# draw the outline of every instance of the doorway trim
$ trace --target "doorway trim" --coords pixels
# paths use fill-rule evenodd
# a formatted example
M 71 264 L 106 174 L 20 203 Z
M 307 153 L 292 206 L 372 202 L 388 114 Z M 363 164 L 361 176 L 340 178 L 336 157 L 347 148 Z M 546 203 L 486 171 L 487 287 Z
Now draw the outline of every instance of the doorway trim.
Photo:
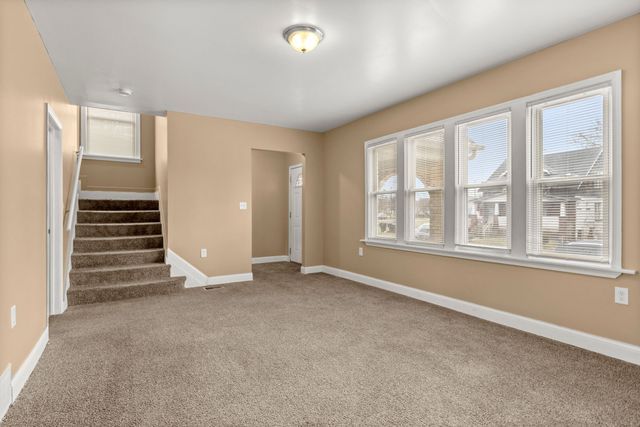
M 46 108 L 46 230 L 46 274 L 47 316 L 64 312 L 66 308 L 66 297 L 63 287 L 63 215 L 64 207 L 63 203 L 62 148 L 62 124 L 55 113 L 51 105 L 47 103 Z
M 292 181 L 292 170 L 300 167 L 304 175 L 304 164 L 298 164 L 290 165 L 288 169 L 288 245 L 288 254 L 291 262 L 296 262 L 292 260 L 293 238 L 294 240 L 292 211 L 293 205 L 293 191 L 295 187 Z M 303 204 L 302 202 L 300 207 L 301 211 L 301 220 L 304 224 L 304 211 Z M 304 253 L 304 248 L 301 241 L 301 255 L 300 264 L 302 264 Z M 304 230 L 303 224 L 301 224 L 301 240 L 304 240 L 303 236 Z M 303 181 L 301 198 L 304 200 L 304 181 Z

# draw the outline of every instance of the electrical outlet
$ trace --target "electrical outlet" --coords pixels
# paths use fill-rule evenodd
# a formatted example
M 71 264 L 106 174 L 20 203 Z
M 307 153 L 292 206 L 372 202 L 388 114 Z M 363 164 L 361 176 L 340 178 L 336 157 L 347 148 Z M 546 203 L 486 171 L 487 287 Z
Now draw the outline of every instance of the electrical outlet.
M 616 287 L 615 288 L 615 293 L 614 300 L 616 304 L 620 304 L 627 305 L 629 304 L 628 299 L 628 288 Z
M 206 248 L 202 248 L 200 252 L 201 259 L 202 258 L 206 258 L 208 255 L 207 249 Z
M 364 257 L 364 249 L 363 247 L 359 247 L 358 250 L 358 255 L 362 257 L 363 255 Z
M 16 326 L 17 320 L 16 310 L 17 310 L 15 305 L 13 305 L 10 310 L 11 316 L 11 328 L 13 328 Z
M 239 204 L 240 210 L 246 210 L 247 208 L 247 202 L 240 202 Z

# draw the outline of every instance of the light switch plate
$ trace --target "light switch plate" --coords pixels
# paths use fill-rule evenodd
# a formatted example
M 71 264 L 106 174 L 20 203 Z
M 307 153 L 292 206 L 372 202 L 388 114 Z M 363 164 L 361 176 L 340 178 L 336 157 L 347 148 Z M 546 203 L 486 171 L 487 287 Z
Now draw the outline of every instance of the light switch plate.
M 614 299 L 616 304 L 628 305 L 629 304 L 628 299 L 628 288 L 616 287 L 615 288 L 615 294 Z
M 363 255 L 364 257 L 364 251 L 363 247 L 359 247 L 358 250 L 358 255 L 362 257 Z
M 246 210 L 247 208 L 247 202 L 240 202 L 239 207 L 240 205 L 240 210 Z
M 208 252 L 206 248 L 202 248 L 200 252 L 201 259 L 202 258 L 206 258 L 208 256 Z

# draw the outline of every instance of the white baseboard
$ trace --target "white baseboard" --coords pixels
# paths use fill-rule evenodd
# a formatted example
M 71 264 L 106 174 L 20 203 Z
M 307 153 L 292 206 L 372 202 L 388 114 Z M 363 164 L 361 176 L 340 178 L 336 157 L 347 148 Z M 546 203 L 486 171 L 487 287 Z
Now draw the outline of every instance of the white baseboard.
M 147 192 L 103 191 L 80 191 L 80 199 L 91 200 L 158 200 L 158 194 L 155 192 Z
M 280 256 L 276 256 L 256 257 L 252 258 L 252 264 L 272 263 L 277 262 L 289 262 L 291 258 L 287 255 L 278 255 Z
M 15 401 L 35 368 L 39 360 L 47 345 L 49 337 L 49 331 L 47 327 L 29 354 L 27 358 L 20 367 L 11 381 L 12 395 L 12 402 L 16 402 Z
M 302 274 L 311 274 L 324 272 L 324 269 L 327 267 L 322 265 L 317 265 L 315 266 L 301 266 L 300 270 Z
M 385 290 L 430 303 L 516 329 L 585 349 L 634 364 L 640 365 L 640 346 L 586 333 L 550 323 L 530 318 L 430 292 L 340 269 L 328 266 L 315 266 L 320 268 L 321 272 Z
M 171 265 L 170 273 L 172 277 L 181 276 L 186 276 L 185 287 L 188 288 L 239 282 L 248 281 L 252 281 L 253 277 L 252 273 L 244 273 L 216 276 L 207 276 L 187 261 L 185 260 L 170 249 L 166 250 L 166 263 Z
M 0 423 L 7 412 L 12 402 L 11 375 L 11 364 L 8 364 L 5 370 L 0 376 Z
M 212 276 L 208 277 L 206 285 L 216 285 L 228 283 L 232 283 L 249 281 L 253 281 L 253 273 L 239 273 L 239 274 Z

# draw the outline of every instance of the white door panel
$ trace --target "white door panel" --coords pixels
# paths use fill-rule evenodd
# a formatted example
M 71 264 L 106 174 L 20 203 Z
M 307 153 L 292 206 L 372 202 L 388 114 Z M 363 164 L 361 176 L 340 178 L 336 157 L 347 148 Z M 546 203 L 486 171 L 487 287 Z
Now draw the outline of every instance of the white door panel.
M 290 198 L 289 243 L 290 249 L 290 257 L 292 262 L 302 263 L 302 202 L 303 180 L 303 169 L 301 165 L 289 168 Z

